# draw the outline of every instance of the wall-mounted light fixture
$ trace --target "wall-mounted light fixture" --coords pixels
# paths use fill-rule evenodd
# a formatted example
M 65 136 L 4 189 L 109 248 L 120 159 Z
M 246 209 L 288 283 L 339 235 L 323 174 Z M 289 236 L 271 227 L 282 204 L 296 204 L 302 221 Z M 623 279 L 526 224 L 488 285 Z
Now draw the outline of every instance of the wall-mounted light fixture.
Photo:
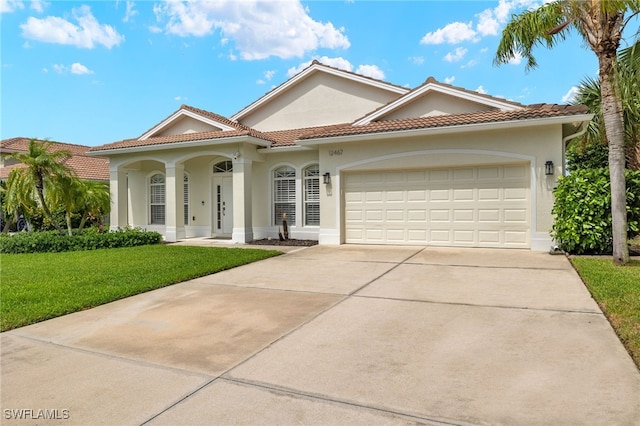
M 549 176 L 554 174 L 554 164 L 552 161 L 548 160 L 545 164 L 545 175 Z
M 205 201 L 203 201 L 205 200 L 201 201 L 202 206 L 205 206 Z
M 327 185 L 331 183 L 331 176 L 329 172 L 327 172 L 323 174 L 323 184 Z

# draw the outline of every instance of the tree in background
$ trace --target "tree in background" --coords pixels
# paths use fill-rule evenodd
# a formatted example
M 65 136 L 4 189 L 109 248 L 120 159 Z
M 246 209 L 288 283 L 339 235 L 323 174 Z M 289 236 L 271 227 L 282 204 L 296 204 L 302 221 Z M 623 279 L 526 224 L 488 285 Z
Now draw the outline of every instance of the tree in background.
M 26 152 L 17 152 L 8 156 L 22 163 L 23 167 L 17 167 L 12 170 L 7 181 L 7 189 L 10 193 L 13 201 L 18 205 L 29 208 L 33 207 L 34 198 L 37 198 L 44 213 L 58 231 L 63 231 L 54 219 L 44 194 L 53 188 L 62 177 L 73 175 L 73 171 L 63 163 L 72 156 L 69 151 L 50 151 L 50 143 L 46 141 L 41 142 L 32 139 Z
M 600 84 L 602 117 L 609 148 L 608 159 L 610 173 L 613 246 L 613 261 L 617 264 L 625 264 L 629 262 L 627 239 L 626 185 L 625 176 L 625 131 L 621 95 L 616 87 L 615 81 L 617 54 L 625 27 L 630 20 L 640 12 L 640 0 L 557 0 L 533 10 L 529 10 L 513 16 L 503 31 L 494 62 L 501 65 L 518 56 L 527 59 L 527 69 L 535 68 L 537 64 L 532 52 L 534 47 L 541 45 L 551 49 L 560 41 L 564 41 L 571 30 L 576 30 L 597 57 L 599 65 L 598 73 Z

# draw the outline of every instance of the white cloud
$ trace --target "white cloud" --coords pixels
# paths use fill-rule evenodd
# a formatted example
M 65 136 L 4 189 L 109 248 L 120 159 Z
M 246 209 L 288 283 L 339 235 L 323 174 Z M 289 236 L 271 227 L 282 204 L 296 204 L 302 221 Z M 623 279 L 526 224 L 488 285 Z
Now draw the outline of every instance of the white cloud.
M 43 69 L 42 67 L 42 72 L 44 73 L 48 73 L 49 71 L 45 66 Z
M 282 1 L 259 2 L 255 1 L 234 1 L 224 2 L 202 1 L 196 2 L 186 1 L 173 1 L 155 5 L 153 9 L 157 19 L 167 33 L 183 36 L 208 36 L 218 29 L 221 40 L 231 40 L 242 59 L 249 60 L 264 59 L 273 56 L 284 58 L 299 57 L 318 48 L 339 49 L 347 49 L 350 44 L 343 28 L 335 28 L 331 22 L 323 23 L 312 19 L 299 0 L 287 0 L 286 4 Z
M 70 70 L 72 74 L 80 75 L 89 74 L 93 74 L 93 71 L 89 70 L 86 66 L 76 62 L 72 64 Z
M 32 0 L 30 4 L 30 9 L 40 13 L 44 12 L 44 8 L 48 6 L 50 4 L 49 3 L 42 0 Z
M 70 65 L 72 66 L 66 66 L 62 64 L 56 64 L 52 65 L 52 68 L 56 73 L 61 74 L 67 73 L 69 72 L 76 75 L 80 75 L 93 74 L 94 72 L 90 70 L 84 65 L 80 63 L 77 62 Z M 48 73 L 48 69 L 44 68 L 43 71 Z
M 466 54 L 468 51 L 466 48 L 462 47 L 457 47 L 454 52 L 450 52 L 445 55 L 444 60 L 448 62 L 457 62 L 463 59 Z
M 347 60 L 343 58 L 339 57 L 335 58 L 330 58 L 326 56 L 316 57 L 314 59 L 325 65 L 344 70 L 348 71 L 352 71 L 353 67 L 351 63 Z M 297 74 L 312 64 L 312 60 L 300 64 L 296 67 L 290 68 L 287 72 L 287 77 L 291 77 Z
M 134 10 L 135 4 L 133 1 L 127 0 L 126 4 L 126 8 L 125 17 L 123 18 L 123 22 L 129 22 L 134 16 L 138 14 L 138 11 Z
M 580 89 L 576 86 L 572 86 L 566 94 L 561 98 L 561 102 L 564 104 L 568 104 L 572 103 L 576 101 L 576 97 Z
M 512 65 L 519 65 L 521 62 L 523 58 L 521 54 L 516 52 L 512 58 L 508 60 L 508 63 Z
M 29 39 L 43 42 L 67 45 L 71 45 L 82 48 L 93 48 L 99 44 L 111 49 L 124 41 L 124 36 L 118 33 L 112 26 L 104 24 L 100 24 L 92 14 L 88 6 L 82 6 L 72 10 L 73 18 L 77 21 L 78 26 L 62 18 L 53 16 L 49 16 L 43 19 L 29 17 L 25 24 L 20 25 L 23 37 Z
M 355 72 L 358 74 L 380 80 L 384 80 L 385 76 L 384 72 L 376 65 L 359 65 Z
M 264 75 L 265 79 L 269 81 L 272 80 L 273 76 L 277 73 L 276 72 L 275 70 L 269 70 L 264 73 Z
M 457 44 L 466 41 L 477 41 L 477 33 L 472 28 L 472 22 L 465 23 L 459 22 L 453 22 L 433 32 L 429 32 L 421 39 L 420 44 Z
M 477 66 L 477 61 L 475 60 L 470 60 L 465 64 L 461 66 L 462 69 L 474 67 L 476 64 Z
M 481 84 L 475 91 L 481 94 L 487 94 L 488 92 Z
M 13 12 L 18 9 L 24 9 L 24 5 L 23 1 L 13 0 L 0 0 L 0 13 L 9 13 Z
M 449 76 L 451 77 L 447 77 L 444 79 L 444 83 L 448 84 L 452 84 L 455 80 L 455 76 Z
M 175 96 L 174 99 L 176 101 L 186 101 L 188 98 L 187 97 L 179 96 Z
M 412 56 L 408 58 L 410 62 L 411 62 L 414 64 L 419 65 L 423 64 L 425 60 L 423 56 Z
M 157 26 L 152 25 L 148 27 L 148 28 L 151 33 L 161 33 L 163 29 Z

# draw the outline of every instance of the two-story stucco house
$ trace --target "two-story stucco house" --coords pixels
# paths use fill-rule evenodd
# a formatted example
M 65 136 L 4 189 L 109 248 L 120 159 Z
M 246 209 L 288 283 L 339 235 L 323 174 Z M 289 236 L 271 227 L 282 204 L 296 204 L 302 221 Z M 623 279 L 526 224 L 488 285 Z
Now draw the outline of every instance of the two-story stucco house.
M 549 233 L 552 223 L 553 190 L 557 177 L 563 173 L 565 143 L 584 130 L 591 117 L 582 106 L 524 105 L 437 82 L 431 77 L 414 90 L 315 63 L 229 118 L 185 105 L 138 137 L 93 148 L 92 154 L 109 157 L 112 200 L 111 227 L 133 226 L 160 231 L 168 242 L 198 236 L 230 238 L 237 243 L 277 236 L 285 212 L 292 238 L 317 239 L 320 244 L 406 244 L 475 247 L 497 247 L 548 250 L 552 243 Z

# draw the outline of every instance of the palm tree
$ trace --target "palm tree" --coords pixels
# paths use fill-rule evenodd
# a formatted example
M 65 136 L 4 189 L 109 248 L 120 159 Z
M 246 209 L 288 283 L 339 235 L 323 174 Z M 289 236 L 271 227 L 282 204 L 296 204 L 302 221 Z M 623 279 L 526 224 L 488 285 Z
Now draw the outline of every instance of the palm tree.
M 85 180 L 81 182 L 83 186 L 81 203 L 83 206 L 82 218 L 79 227 L 80 230 L 82 230 L 88 218 L 93 217 L 97 219 L 100 226 L 102 226 L 104 216 L 110 212 L 111 204 L 109 187 L 108 183 Z
M 25 165 L 22 167 L 16 167 L 11 171 L 8 185 L 15 194 L 16 199 L 23 205 L 28 205 L 33 199 L 33 190 L 46 216 L 58 231 L 63 231 L 53 217 L 45 198 L 46 190 L 52 189 L 56 181 L 65 176 L 73 176 L 73 171 L 63 163 L 72 156 L 69 151 L 54 151 L 50 149 L 50 142 L 31 139 L 27 152 L 18 152 L 8 156 Z
M 616 77 L 616 86 L 622 102 L 624 118 L 626 167 L 633 170 L 640 170 L 640 40 L 633 45 L 621 50 L 618 54 Z M 568 155 L 570 169 L 589 167 L 604 167 L 608 164 L 607 153 L 607 142 L 602 114 L 602 104 L 599 79 L 587 77 L 581 83 L 573 103 L 586 105 L 594 116 L 585 135 L 573 141 L 569 148 Z M 600 159 L 603 154 L 604 162 Z M 571 159 L 576 160 L 573 165 Z
M 71 220 L 72 216 L 81 206 L 83 190 L 82 183 L 79 179 L 72 175 L 64 175 L 59 177 L 47 192 L 46 197 L 51 205 L 63 206 L 65 210 L 65 219 L 68 235 L 72 237 L 72 224 Z
M 514 15 L 504 29 L 494 60 L 495 64 L 503 64 L 518 56 L 527 59 L 527 69 L 535 68 L 537 64 L 532 52 L 534 46 L 543 45 L 550 49 L 554 47 L 556 43 L 565 39 L 571 30 L 576 30 L 597 57 L 599 64 L 598 71 L 601 89 L 602 115 L 609 147 L 609 166 L 611 182 L 612 206 L 613 260 L 615 264 L 626 264 L 629 260 L 629 253 L 627 243 L 627 235 L 624 126 L 621 96 L 616 89 L 615 80 L 617 52 L 627 23 L 640 12 L 640 0 L 557 0 L 533 10 L 526 11 L 518 15 Z

